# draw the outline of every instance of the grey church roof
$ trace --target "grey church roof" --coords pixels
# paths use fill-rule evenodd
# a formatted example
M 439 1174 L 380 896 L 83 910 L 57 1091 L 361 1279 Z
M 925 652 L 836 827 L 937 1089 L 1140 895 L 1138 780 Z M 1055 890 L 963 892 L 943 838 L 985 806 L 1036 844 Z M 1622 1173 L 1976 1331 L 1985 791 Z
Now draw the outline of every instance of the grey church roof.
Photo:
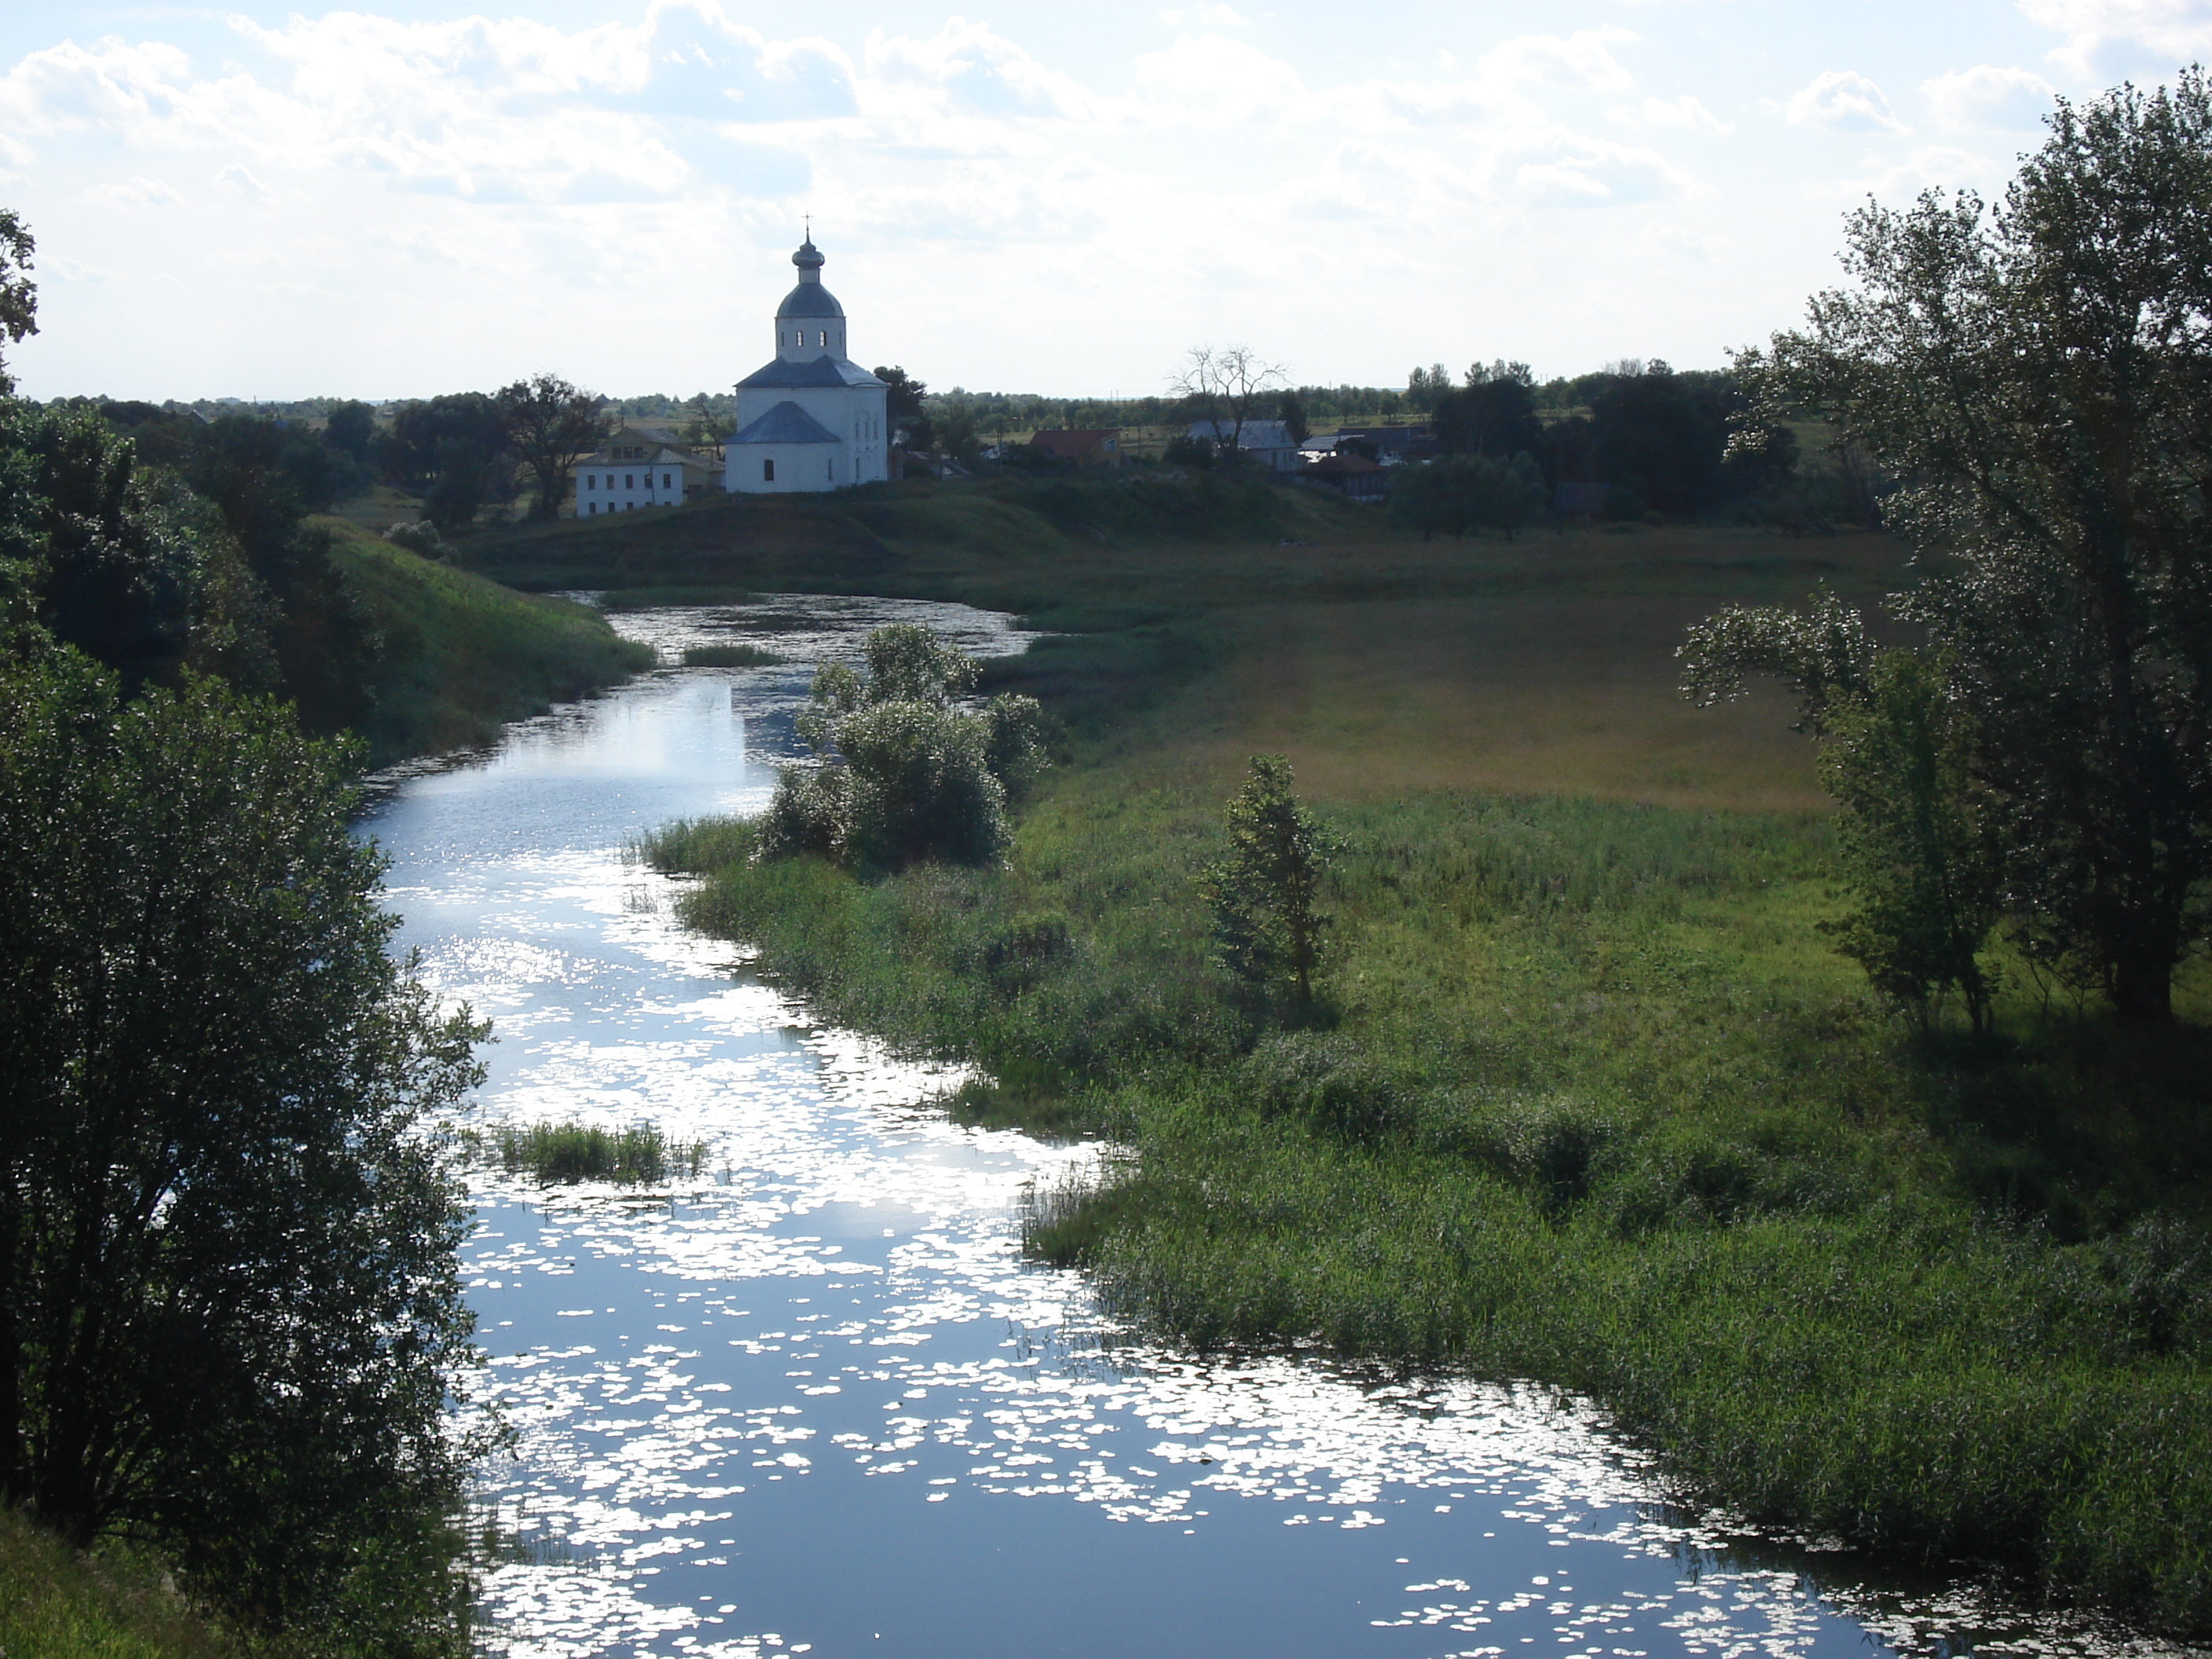
M 842 319 L 844 315 L 841 304 L 818 281 L 801 281 L 781 303 L 776 314 L 779 319 L 799 318 L 819 318 Z
M 738 383 L 738 389 L 803 389 L 846 386 L 864 387 L 884 384 L 855 363 L 825 353 L 810 361 L 791 362 L 781 359 L 774 360 Z
M 728 441 L 732 445 L 839 442 L 839 439 L 795 403 L 787 400 L 772 407 Z

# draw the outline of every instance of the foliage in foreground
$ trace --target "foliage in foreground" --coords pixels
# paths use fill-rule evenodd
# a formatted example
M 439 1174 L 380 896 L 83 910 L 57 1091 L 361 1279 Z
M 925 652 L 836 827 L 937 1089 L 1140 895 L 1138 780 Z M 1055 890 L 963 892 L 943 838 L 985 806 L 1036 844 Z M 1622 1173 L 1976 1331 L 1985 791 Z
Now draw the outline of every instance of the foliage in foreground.
M 969 1090 L 964 1109 L 1103 1128 L 1129 1149 L 1099 1189 L 1043 1209 L 1032 1249 L 1089 1267 L 1110 1306 L 1200 1346 L 1316 1343 L 1340 1354 L 1529 1376 L 1589 1392 L 1652 1446 L 1686 1497 L 1913 1557 L 2004 1562 L 2054 1595 L 2098 1598 L 2180 1628 L 2212 1628 L 2211 1250 L 2204 1233 L 2212 1050 L 2190 1030 L 2146 1041 L 2001 999 L 1988 1044 L 1898 1027 L 1818 939 L 1834 842 L 1819 822 L 1443 794 L 1322 813 L 1341 845 L 1325 894 L 1340 922 L 1315 1012 L 1288 1030 L 1217 961 L 1201 874 L 1224 851 L 1218 800 L 1128 767 L 1068 775 L 1024 819 L 1004 872 L 925 866 L 863 884 L 817 861 L 753 862 L 750 825 L 681 825 L 654 844 L 663 865 L 712 872 L 685 903 L 693 924 L 758 945 L 759 962 L 831 1019 L 982 1062 L 996 1082 Z
M 466 1012 L 445 1018 L 384 947 L 396 922 L 379 908 L 380 859 L 349 833 L 350 755 L 302 738 L 287 710 L 201 679 L 122 702 L 115 683 L 73 653 L 53 653 L 0 675 L 0 1496 L 79 1547 L 120 1532 L 159 1546 L 193 1589 L 251 1630 L 307 1632 L 326 1651 L 445 1654 L 465 1639 L 453 1516 L 472 1446 L 454 1436 L 447 1411 L 475 1353 L 453 1255 L 466 1215 L 462 1193 L 422 1122 L 478 1079 Z

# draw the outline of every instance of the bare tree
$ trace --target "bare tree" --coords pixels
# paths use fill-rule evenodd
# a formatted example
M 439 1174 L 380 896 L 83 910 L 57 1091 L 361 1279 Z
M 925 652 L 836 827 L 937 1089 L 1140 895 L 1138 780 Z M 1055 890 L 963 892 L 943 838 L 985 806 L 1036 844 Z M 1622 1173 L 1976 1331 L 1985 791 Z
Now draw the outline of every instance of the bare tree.
M 1241 431 L 1262 395 L 1286 387 L 1287 380 L 1281 367 L 1263 362 L 1246 346 L 1219 348 L 1201 345 L 1190 349 L 1182 368 L 1170 380 L 1170 389 L 1203 411 L 1203 418 L 1211 422 L 1217 444 L 1233 455 L 1241 453 Z M 1228 434 L 1227 445 L 1219 444 L 1224 429 Z
M 509 386 L 497 394 L 496 403 L 507 425 L 512 453 L 535 473 L 538 488 L 532 516 L 556 519 L 567 495 L 570 475 L 579 453 L 591 449 L 601 434 L 597 399 L 556 375 L 543 373 Z

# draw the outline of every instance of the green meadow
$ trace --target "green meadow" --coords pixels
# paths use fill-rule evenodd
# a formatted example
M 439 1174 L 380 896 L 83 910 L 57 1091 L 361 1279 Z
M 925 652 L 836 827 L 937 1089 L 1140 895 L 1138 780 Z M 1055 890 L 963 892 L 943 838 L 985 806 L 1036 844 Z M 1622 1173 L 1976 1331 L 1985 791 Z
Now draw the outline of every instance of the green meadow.
M 2104 1603 L 2172 1630 L 2212 1629 L 2212 1259 L 2204 1234 L 2212 984 L 2187 977 L 2179 1030 L 2130 1035 L 2010 963 L 1996 1041 L 1978 1045 L 1942 1018 L 1924 1030 L 1884 1007 L 1820 930 L 1844 908 L 1811 757 L 1778 696 L 1700 712 L 1675 695 L 1674 649 L 1686 623 L 1732 600 L 1799 599 L 1820 582 L 1861 599 L 1909 578 L 1903 548 L 1874 534 L 1793 540 L 1741 530 L 1652 527 L 1425 544 L 1342 504 L 1273 491 L 1262 533 L 1132 540 L 996 497 L 938 489 L 876 513 L 876 586 L 1001 605 L 1065 630 L 986 675 L 991 688 L 1032 690 L 1064 720 L 1062 761 L 1024 811 L 1006 867 L 858 880 L 813 860 L 754 863 L 744 823 L 671 825 L 650 848 L 661 867 L 701 876 L 684 902 L 694 926 L 757 945 L 761 966 L 832 1019 L 982 1068 L 951 1109 L 981 1119 L 1105 1135 L 1116 1149 L 1096 1185 L 1039 1195 L 1028 1242 L 1037 1258 L 1082 1267 L 1119 1315 L 1200 1348 L 1304 1347 L 1386 1365 L 1536 1379 L 1597 1400 L 1687 1501 L 1901 1561 L 1975 1564 L 2035 1595 Z M 1285 752 L 1333 840 L 1331 952 L 1317 1008 L 1294 1011 L 1231 979 L 1213 962 L 1199 872 L 1223 846 L 1222 807 L 1254 751 Z M 716 580 L 843 588 L 854 579 L 831 557 L 814 581 L 732 536 Z M 710 540 L 712 509 L 640 531 Z M 959 546 L 939 532 L 963 514 L 990 532 Z

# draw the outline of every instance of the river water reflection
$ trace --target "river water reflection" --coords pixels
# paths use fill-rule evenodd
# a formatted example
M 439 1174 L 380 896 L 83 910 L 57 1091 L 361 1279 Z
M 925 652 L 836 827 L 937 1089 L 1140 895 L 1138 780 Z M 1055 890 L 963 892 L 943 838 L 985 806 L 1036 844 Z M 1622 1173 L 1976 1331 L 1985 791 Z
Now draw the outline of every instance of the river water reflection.
M 498 1039 L 471 1121 L 647 1121 L 708 1149 L 702 1175 L 653 1198 L 591 1187 L 545 1191 L 480 1170 L 468 1281 L 491 1361 L 483 1384 L 521 1432 L 516 1455 L 490 1472 L 485 1497 L 526 1547 L 489 1577 L 487 1644 L 510 1656 L 1620 1656 L 2115 1651 L 2114 1638 L 1996 1618 L 1958 1589 L 1871 1589 L 1803 1553 L 1736 1550 L 1658 1508 L 1650 1479 L 1580 1411 L 1525 1391 L 1451 1381 L 1392 1383 L 1288 1360 L 1205 1364 L 1098 1330 L 1079 1279 L 1018 1261 L 1018 1210 L 1027 1184 L 1058 1180 L 1091 1152 L 952 1123 L 928 1103 L 956 1079 L 829 1030 L 672 921 L 669 884 L 623 860 L 625 840 L 673 817 L 758 809 L 812 666 L 887 620 L 921 620 L 979 654 L 1022 647 L 1005 617 L 916 601 L 775 599 L 738 609 L 629 612 L 618 624 L 675 659 L 684 645 L 745 639 L 791 658 L 788 667 L 660 670 L 599 700 L 514 726 L 494 751 L 392 778 L 368 825 L 394 860 L 388 884 L 429 982 L 495 1019 Z

